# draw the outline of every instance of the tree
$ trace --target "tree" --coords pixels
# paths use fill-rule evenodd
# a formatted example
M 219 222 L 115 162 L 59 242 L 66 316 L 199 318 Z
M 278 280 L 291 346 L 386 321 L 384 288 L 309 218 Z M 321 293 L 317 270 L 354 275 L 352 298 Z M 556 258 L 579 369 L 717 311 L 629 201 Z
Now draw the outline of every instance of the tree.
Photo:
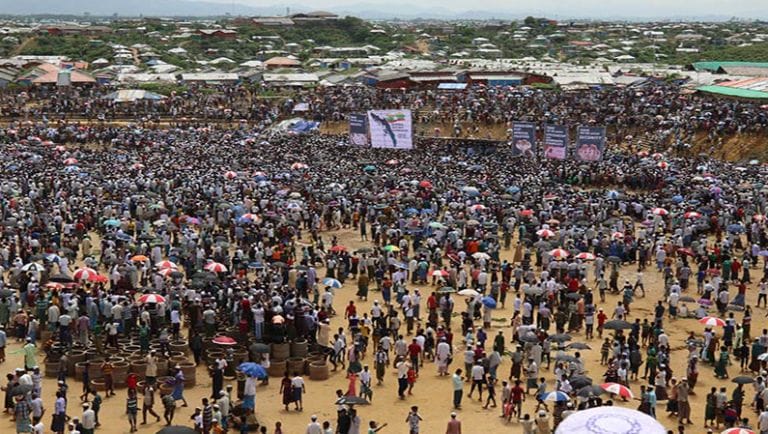
M 537 19 L 532 16 L 529 16 L 524 19 L 524 24 L 529 27 L 533 27 L 537 26 L 537 22 L 538 23 Z

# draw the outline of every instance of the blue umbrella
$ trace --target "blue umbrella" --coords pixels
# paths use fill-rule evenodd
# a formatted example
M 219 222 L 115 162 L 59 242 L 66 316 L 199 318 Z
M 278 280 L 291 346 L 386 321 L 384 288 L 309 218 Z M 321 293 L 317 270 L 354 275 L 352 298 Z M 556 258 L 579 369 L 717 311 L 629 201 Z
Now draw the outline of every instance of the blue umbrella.
M 337 289 L 342 287 L 342 284 L 338 280 L 328 277 L 327 277 L 322 280 L 323 285 L 333 288 Z
M 413 215 L 418 214 L 418 210 L 414 208 L 408 208 L 404 210 L 404 213 L 407 215 Z
M 104 220 L 104 225 L 107 226 L 120 226 L 121 222 L 119 220 L 115 219 L 109 219 L 105 221 Z
M 672 197 L 672 201 L 676 203 L 680 203 L 684 201 L 684 200 L 683 196 L 679 195 L 676 195 Z
M 495 300 L 491 297 L 489 296 L 485 296 L 487 297 L 483 297 L 481 301 L 484 306 L 488 308 L 492 309 L 496 308 L 497 304 Z
M 366 165 L 363 170 L 367 172 L 371 172 L 376 170 L 376 166 L 372 165 Z
M 736 234 L 744 232 L 745 230 L 744 226 L 743 226 L 739 224 L 732 224 L 727 227 L 728 232 Z
M 538 397 L 543 401 L 565 402 L 570 400 L 569 396 L 565 393 L 560 391 L 554 391 L 547 393 L 543 393 Z
M 610 199 L 618 199 L 620 195 L 620 194 L 618 191 L 612 190 L 607 193 L 607 197 Z
M 506 192 L 510 194 L 514 194 L 519 192 L 521 191 L 519 187 L 515 186 L 511 186 L 506 189 Z
M 237 369 L 245 374 L 252 377 L 263 378 L 267 378 L 267 373 L 265 369 L 260 365 L 256 363 L 250 362 L 246 362 L 239 365 Z
M 248 264 L 248 268 L 253 269 L 264 269 L 264 265 L 260 262 L 252 262 Z

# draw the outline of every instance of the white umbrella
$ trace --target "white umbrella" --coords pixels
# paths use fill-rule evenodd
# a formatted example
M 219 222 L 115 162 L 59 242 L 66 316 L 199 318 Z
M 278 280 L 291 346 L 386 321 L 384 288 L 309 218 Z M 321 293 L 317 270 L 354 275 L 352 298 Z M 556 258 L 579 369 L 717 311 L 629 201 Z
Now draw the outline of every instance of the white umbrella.
M 480 295 L 479 292 L 473 289 L 463 289 L 458 292 L 459 295 L 466 296 L 475 297 L 479 295 Z
M 638 411 L 616 406 L 602 406 L 573 413 L 561 422 L 554 434 L 666 434 L 666 428 L 652 417 Z

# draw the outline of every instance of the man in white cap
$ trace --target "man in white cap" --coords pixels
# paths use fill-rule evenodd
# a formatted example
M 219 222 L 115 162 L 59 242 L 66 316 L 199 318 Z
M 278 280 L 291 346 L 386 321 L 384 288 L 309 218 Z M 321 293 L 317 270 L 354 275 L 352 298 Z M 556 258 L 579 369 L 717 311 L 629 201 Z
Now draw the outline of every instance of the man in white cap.
M 306 434 L 323 434 L 322 427 L 317 421 L 317 417 L 316 415 L 312 415 L 311 417 L 311 421 L 308 425 L 306 430 Z
M 446 434 L 462 434 L 461 423 L 457 418 L 457 414 L 453 411 L 450 415 L 451 418 L 447 425 Z

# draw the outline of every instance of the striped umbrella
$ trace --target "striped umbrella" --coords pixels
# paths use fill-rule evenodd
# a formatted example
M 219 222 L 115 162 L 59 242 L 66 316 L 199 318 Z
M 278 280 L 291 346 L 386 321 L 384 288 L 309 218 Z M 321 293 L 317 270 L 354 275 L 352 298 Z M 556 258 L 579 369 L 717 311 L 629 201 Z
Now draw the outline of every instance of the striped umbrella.
M 725 326 L 725 321 L 719 318 L 715 317 L 705 316 L 699 320 L 699 324 L 700 323 L 707 326 Z
M 721 432 L 721 434 L 755 434 L 755 432 L 754 431 L 750 429 L 737 427 L 732 427 L 734 428 L 729 428 Z
M 78 164 L 78 160 L 74 158 L 66 158 L 63 163 L 66 165 L 74 165 Z
M 539 397 L 542 401 L 565 402 L 569 401 L 570 397 L 566 393 L 559 391 L 554 391 L 553 392 L 543 393 Z
M 79 269 L 74 272 L 73 276 L 75 280 L 86 280 L 91 281 L 98 275 L 98 271 L 88 267 L 84 267 Z
M 336 279 L 328 277 L 327 277 L 322 280 L 323 285 L 336 289 L 341 288 L 342 284 Z
M 702 216 L 701 214 L 697 212 L 691 211 L 692 212 L 688 212 L 684 213 L 684 217 L 687 219 L 697 219 L 701 217 Z
M 233 171 L 227 171 L 224 173 L 224 177 L 231 180 L 237 178 L 237 173 Z
M 204 266 L 204 269 L 210 272 L 215 273 L 222 273 L 227 272 L 227 267 L 223 264 L 216 262 L 210 262 Z
M 167 269 L 171 269 L 175 270 L 178 269 L 178 265 L 170 261 L 164 260 L 166 261 L 161 261 L 155 264 L 157 268 L 162 270 Z
M 627 399 L 633 399 L 633 395 L 630 389 L 618 383 L 614 383 L 610 382 L 610 383 L 601 384 L 601 388 L 607 392 L 621 397 Z
M 575 258 L 578 259 L 582 260 L 591 261 L 596 259 L 595 255 L 587 252 L 583 252 L 576 255 Z
M 162 296 L 157 294 L 145 294 L 141 296 L 140 296 L 138 300 L 138 302 L 142 304 L 149 303 L 165 303 L 166 299 Z
M 548 229 L 541 229 L 536 232 L 536 234 L 540 237 L 544 238 L 548 238 L 554 236 L 555 234 L 554 232 Z
M 560 260 L 560 259 L 564 259 L 570 256 L 570 252 L 564 249 L 562 249 L 558 248 L 551 251 L 548 253 L 554 258 Z
M 655 215 L 664 216 L 668 215 L 668 211 L 667 210 L 663 208 L 658 207 L 652 209 L 652 213 Z

